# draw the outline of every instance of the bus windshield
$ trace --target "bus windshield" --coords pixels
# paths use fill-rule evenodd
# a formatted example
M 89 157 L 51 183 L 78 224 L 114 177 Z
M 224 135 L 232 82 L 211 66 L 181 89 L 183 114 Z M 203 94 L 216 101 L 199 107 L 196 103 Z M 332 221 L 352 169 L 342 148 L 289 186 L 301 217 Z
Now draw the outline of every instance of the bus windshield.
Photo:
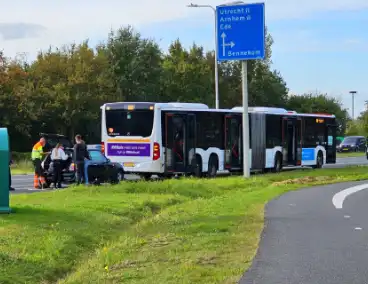
M 106 123 L 107 133 L 110 137 L 121 136 L 136 136 L 147 137 L 151 135 L 153 127 L 154 114 L 153 110 L 143 109 L 145 110 L 135 110 L 115 109 L 113 110 L 106 110 Z

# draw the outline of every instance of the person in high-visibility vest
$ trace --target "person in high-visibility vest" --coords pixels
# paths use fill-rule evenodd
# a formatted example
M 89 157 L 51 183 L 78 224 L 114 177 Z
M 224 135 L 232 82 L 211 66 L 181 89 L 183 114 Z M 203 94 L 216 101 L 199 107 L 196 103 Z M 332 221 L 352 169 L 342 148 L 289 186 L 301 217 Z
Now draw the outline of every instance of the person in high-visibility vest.
M 33 147 L 32 152 L 32 160 L 34 167 L 35 171 L 34 178 L 34 188 L 37 189 L 43 189 L 45 186 L 46 182 L 42 168 L 41 163 L 42 163 L 42 159 L 44 155 L 49 154 L 43 152 L 43 148 L 46 144 L 46 140 L 45 138 L 41 138 Z M 42 183 L 40 185 L 39 181 L 40 182 Z

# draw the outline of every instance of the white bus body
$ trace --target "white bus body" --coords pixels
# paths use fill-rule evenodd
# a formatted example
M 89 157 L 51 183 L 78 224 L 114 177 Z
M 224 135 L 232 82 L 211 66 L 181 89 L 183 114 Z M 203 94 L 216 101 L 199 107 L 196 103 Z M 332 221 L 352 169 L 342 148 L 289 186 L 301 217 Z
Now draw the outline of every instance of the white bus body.
M 212 176 L 221 171 L 234 172 L 242 172 L 242 109 L 237 107 L 230 109 L 209 109 L 205 104 L 181 103 L 159 103 L 137 102 L 127 103 L 108 103 L 101 107 L 102 114 L 101 137 L 105 154 L 111 161 L 121 163 L 127 173 L 133 173 L 148 177 L 152 175 L 194 174 L 198 176 L 205 174 Z M 336 130 L 335 119 L 334 115 L 318 114 L 300 114 L 280 108 L 252 107 L 249 110 L 250 138 L 250 164 L 251 170 L 270 170 L 279 171 L 282 167 L 295 166 L 311 166 L 318 167 L 326 163 L 335 163 L 336 157 Z

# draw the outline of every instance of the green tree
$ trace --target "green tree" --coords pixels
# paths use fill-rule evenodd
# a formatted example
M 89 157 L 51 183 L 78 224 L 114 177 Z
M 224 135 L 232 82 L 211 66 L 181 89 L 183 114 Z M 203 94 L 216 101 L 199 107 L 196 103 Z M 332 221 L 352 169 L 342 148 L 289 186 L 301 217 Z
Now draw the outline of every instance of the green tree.
M 116 32 L 110 32 L 106 46 L 106 50 L 109 61 L 111 72 L 113 75 L 115 90 L 115 94 L 109 100 L 122 101 L 159 101 L 161 88 L 159 82 L 162 75 L 162 53 L 157 43 L 152 40 L 142 38 L 140 34 L 136 32 L 130 27 L 120 29 Z
M 163 68 L 164 74 L 162 82 L 163 87 L 161 96 L 164 101 L 199 102 L 214 106 L 214 90 L 211 77 L 211 70 L 206 61 L 204 54 L 203 48 L 193 44 L 189 51 L 185 50 L 179 40 L 177 40 L 170 45 L 168 54 L 164 57 L 163 64 Z
M 40 53 L 34 62 L 28 63 L 21 60 L 9 60 L 0 53 L 0 124 L 8 126 L 14 136 L 22 135 L 21 145 L 26 137 L 30 141 L 27 150 L 38 136 L 39 132 L 56 132 L 73 136 L 77 132 L 92 138 L 87 142 L 99 141 L 100 131 L 99 106 L 105 102 L 122 101 L 167 101 L 200 102 L 215 107 L 214 52 L 204 53 L 203 47 L 193 44 L 189 49 L 185 49 L 179 40 L 174 41 L 164 55 L 155 40 L 144 38 L 129 26 L 109 33 L 106 43 L 93 47 L 86 42 L 65 46 L 54 50 L 50 49 Z M 248 61 L 249 105 L 284 106 L 287 100 L 287 86 L 279 72 L 272 69 L 272 36 L 267 33 L 266 59 L 261 61 Z M 241 64 L 237 62 L 222 62 L 219 67 L 220 108 L 232 107 L 242 104 L 241 73 Z
M 113 90 L 113 83 L 105 72 L 109 66 L 105 50 L 98 47 L 96 51 L 90 48 L 87 41 L 79 45 L 64 46 L 63 48 L 39 54 L 37 59 L 30 67 L 31 78 L 35 82 L 33 86 L 33 96 L 37 102 L 38 111 L 41 115 L 40 119 L 43 123 L 39 126 L 44 129 L 69 135 L 74 136 L 76 132 L 86 133 L 85 124 L 92 121 L 95 125 L 99 118 L 99 108 Z
M 26 64 L 20 60 L 16 59 L 12 60 L 0 54 L 0 114 L 1 112 L 0 121 L 0 125 L 3 127 L 7 127 L 11 137 L 16 137 L 19 139 L 12 139 L 12 145 L 17 149 L 24 139 L 28 139 L 30 136 L 32 126 L 29 122 L 37 117 L 34 112 L 34 101 L 28 90 L 29 85 L 28 80 L 29 75 L 26 69 Z
M 367 135 L 363 132 L 367 131 L 364 128 L 363 121 L 361 120 L 351 120 L 347 122 L 347 125 L 345 133 L 346 136 Z
M 348 122 L 348 126 L 346 131 L 347 135 L 361 135 L 368 136 L 368 111 L 366 110 L 362 112 L 361 112 L 359 117 L 358 118 L 354 120 L 350 119 Z M 354 132 L 355 134 L 350 134 Z

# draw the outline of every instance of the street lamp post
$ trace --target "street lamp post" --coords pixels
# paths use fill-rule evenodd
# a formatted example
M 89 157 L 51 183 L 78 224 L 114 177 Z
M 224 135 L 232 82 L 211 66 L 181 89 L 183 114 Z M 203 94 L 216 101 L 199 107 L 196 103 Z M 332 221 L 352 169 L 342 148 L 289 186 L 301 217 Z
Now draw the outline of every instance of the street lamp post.
M 192 4 L 192 2 L 189 6 L 188 4 L 187 7 L 194 8 L 209 8 L 213 10 L 215 19 L 215 64 L 215 101 L 216 109 L 219 109 L 219 89 L 218 66 L 217 56 L 218 48 L 217 29 L 217 19 L 216 10 L 213 6 L 209 5 L 204 5 Z
M 196 4 L 190 3 L 192 4 L 187 5 L 187 7 L 194 8 L 208 8 L 212 9 L 214 13 L 215 23 L 215 93 L 216 97 L 215 101 L 216 109 L 219 109 L 219 83 L 218 64 L 217 58 L 218 50 L 218 43 L 217 28 L 218 22 L 217 24 L 217 19 L 216 8 L 210 5 L 202 5 Z M 219 6 L 242 4 L 245 2 L 241 1 L 236 1 L 234 2 L 233 2 L 221 5 Z
M 353 121 L 355 117 L 354 114 L 354 97 L 357 92 L 358 91 L 351 91 L 349 92 L 352 96 L 352 117 Z

